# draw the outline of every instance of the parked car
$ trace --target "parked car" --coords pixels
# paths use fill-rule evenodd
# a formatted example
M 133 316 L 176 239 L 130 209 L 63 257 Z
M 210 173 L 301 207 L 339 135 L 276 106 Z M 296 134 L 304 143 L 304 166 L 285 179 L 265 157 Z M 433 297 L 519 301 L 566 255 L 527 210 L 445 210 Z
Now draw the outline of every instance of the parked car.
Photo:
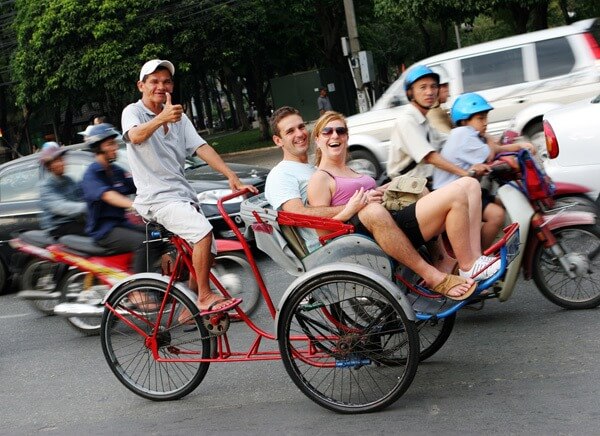
M 34 154 L 0 165 L 0 293 L 6 289 L 10 277 L 18 272 L 24 261 L 7 243 L 15 232 L 39 228 L 38 217 L 40 212 L 38 183 L 41 178 L 45 176 L 45 172 L 38 162 L 38 156 Z M 199 158 L 191 158 L 184 173 L 196 191 L 203 211 L 213 226 L 216 237 L 229 239 L 233 234 L 220 215 L 216 207 L 217 199 L 231 192 L 226 179 L 220 173 L 216 172 Z M 65 155 L 66 163 L 66 173 L 78 182 L 82 178 L 85 170 L 94 158 L 94 154 L 81 144 L 68 147 L 70 151 Z M 268 169 L 241 164 L 229 164 L 244 183 L 254 185 L 263 193 Z M 244 223 L 239 215 L 242 198 L 226 203 L 226 209 L 243 232 Z M 129 169 L 125 150 L 120 148 L 117 163 L 124 168 Z
M 598 123 L 600 119 L 600 94 L 594 98 L 590 98 L 555 109 L 545 114 L 543 121 L 548 157 L 544 162 L 544 167 L 549 176 L 556 181 L 574 183 L 588 187 L 593 190 L 596 202 L 600 207 L 600 198 L 598 194 L 600 190 L 600 127 Z
M 587 96 L 591 97 L 600 92 L 600 19 L 590 19 L 560 27 L 514 36 L 450 51 L 419 61 L 415 65 L 424 65 L 446 72 L 449 79 L 450 100 L 446 105 L 451 106 L 454 98 L 465 92 L 478 92 L 495 107 L 489 116 L 488 134 L 499 135 L 508 128 L 512 117 L 520 111 L 519 120 L 514 120 L 511 128 L 539 142 L 543 134 L 542 123 L 543 114 L 556 106 L 576 101 Z M 405 75 L 415 66 L 411 67 L 399 77 L 368 112 L 348 117 L 349 147 L 355 168 L 362 168 L 375 175 L 379 175 L 385 168 L 388 157 L 390 132 L 398 112 L 402 106 L 408 103 L 403 87 Z

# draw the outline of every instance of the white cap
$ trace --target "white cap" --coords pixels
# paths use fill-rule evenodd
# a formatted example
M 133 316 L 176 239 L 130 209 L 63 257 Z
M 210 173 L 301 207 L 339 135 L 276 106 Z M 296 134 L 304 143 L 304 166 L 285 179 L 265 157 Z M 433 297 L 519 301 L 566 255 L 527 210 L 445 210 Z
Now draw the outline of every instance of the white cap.
M 92 125 L 88 125 L 84 131 L 81 131 L 77 133 L 85 137 L 89 136 L 90 129 L 91 130 L 94 126 Z
M 153 59 L 145 63 L 141 69 L 139 79 L 141 82 L 144 78 L 144 77 L 154 72 L 159 66 L 163 66 L 167 68 L 170 72 L 173 77 L 175 71 L 175 67 L 171 62 L 167 60 Z

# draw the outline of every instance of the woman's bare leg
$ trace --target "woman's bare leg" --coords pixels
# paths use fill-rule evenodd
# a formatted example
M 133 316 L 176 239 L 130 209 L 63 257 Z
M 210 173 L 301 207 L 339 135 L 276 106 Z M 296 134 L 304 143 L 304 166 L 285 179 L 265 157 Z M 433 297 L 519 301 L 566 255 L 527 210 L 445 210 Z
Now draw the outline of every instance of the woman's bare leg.
M 469 270 L 477 258 L 481 255 L 480 244 L 481 206 L 481 194 L 475 195 L 475 190 L 479 188 L 479 184 L 475 179 L 467 178 L 462 178 L 419 199 L 416 206 L 416 215 L 420 230 L 425 240 L 431 239 L 445 230 L 447 234 L 457 259 L 459 266 L 462 270 Z

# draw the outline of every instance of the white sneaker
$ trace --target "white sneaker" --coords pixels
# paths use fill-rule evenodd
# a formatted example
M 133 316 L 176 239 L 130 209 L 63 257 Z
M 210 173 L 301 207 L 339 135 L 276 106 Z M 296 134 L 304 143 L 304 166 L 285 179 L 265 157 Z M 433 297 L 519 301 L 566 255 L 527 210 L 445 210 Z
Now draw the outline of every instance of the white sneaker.
M 472 278 L 476 281 L 482 281 L 488 279 L 498 271 L 500 267 L 500 260 L 498 257 L 486 256 L 480 256 L 474 263 L 469 271 L 464 271 L 461 269 L 459 269 L 459 276 L 467 278 Z

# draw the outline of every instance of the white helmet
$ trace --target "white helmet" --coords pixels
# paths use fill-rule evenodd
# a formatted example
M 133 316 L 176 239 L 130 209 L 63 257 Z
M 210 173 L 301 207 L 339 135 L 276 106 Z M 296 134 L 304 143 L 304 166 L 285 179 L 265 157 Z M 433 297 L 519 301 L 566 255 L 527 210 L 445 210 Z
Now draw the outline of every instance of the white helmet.
M 435 65 L 430 67 L 430 69 L 434 72 L 439 75 L 439 84 L 441 85 L 450 83 L 449 82 L 449 77 L 447 72 L 445 68 L 439 65 Z

